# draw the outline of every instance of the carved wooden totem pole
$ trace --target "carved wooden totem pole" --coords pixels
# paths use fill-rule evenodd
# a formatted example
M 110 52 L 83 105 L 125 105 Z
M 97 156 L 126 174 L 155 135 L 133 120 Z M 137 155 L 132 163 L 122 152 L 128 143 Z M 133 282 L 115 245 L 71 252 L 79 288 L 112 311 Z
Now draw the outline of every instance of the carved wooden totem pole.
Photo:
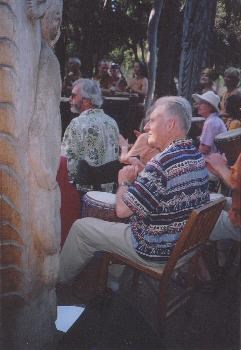
M 20 350 L 29 349 L 33 350 L 44 348 L 44 344 L 51 342 L 55 333 L 56 303 L 55 286 L 58 270 L 58 259 L 60 243 L 60 219 L 59 215 L 60 203 L 59 189 L 56 182 L 56 177 L 60 154 L 61 130 L 59 108 L 61 85 L 58 61 L 52 50 L 52 45 L 58 36 L 62 14 L 62 0 L 1 0 L 0 5 L 0 238 L 0 349 Z

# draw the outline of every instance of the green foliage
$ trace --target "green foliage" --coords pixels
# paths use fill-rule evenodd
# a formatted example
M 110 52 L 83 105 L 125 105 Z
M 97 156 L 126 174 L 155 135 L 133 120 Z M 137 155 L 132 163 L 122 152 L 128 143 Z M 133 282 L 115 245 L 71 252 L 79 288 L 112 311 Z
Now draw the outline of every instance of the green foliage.
M 104 57 L 109 58 L 124 66 L 127 71 L 136 58 L 145 59 L 146 51 L 146 36 L 149 16 L 153 1 L 147 0 L 64 0 L 63 22 L 61 39 L 65 52 L 62 56 L 62 61 L 67 59 L 68 56 L 73 55 L 79 56 L 82 62 L 83 68 L 87 75 L 92 75 L 95 66 L 98 60 Z M 210 64 L 219 67 L 226 67 L 231 64 L 236 66 L 240 65 L 241 49 L 241 0 L 219 0 L 211 49 Z M 161 41 L 171 30 L 172 17 L 167 17 L 163 23 L 159 37 Z M 173 67 L 178 67 L 179 57 L 178 51 L 175 57 L 176 62 L 172 63 Z M 181 39 L 182 30 L 180 27 L 176 36 Z M 183 0 L 179 0 L 181 6 L 186 2 Z
M 241 57 L 241 0 L 222 0 L 218 2 L 215 25 L 214 34 L 214 44 L 212 50 L 211 61 L 214 66 L 221 72 L 228 66 L 235 66 L 240 67 Z
M 145 44 L 148 19 L 151 6 L 151 1 L 131 0 L 133 1 L 119 0 L 100 1 L 96 0 L 64 0 L 64 11 L 62 31 L 66 39 L 66 56 L 73 55 L 78 55 L 82 60 L 84 68 L 90 73 L 98 60 L 104 57 L 110 57 L 121 63 L 125 57 L 124 52 L 127 50 L 132 49 L 134 56 L 138 55 L 138 47 L 144 48 Z

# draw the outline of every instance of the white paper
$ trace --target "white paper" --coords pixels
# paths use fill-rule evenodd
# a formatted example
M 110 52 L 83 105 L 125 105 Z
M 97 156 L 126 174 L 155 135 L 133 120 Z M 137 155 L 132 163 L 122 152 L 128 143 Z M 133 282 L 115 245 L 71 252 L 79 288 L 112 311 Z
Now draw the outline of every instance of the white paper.
M 57 319 L 55 322 L 55 323 L 57 330 L 64 332 L 67 332 L 68 330 L 80 316 L 84 310 L 84 308 L 83 307 L 75 306 L 58 306 L 57 309 Z

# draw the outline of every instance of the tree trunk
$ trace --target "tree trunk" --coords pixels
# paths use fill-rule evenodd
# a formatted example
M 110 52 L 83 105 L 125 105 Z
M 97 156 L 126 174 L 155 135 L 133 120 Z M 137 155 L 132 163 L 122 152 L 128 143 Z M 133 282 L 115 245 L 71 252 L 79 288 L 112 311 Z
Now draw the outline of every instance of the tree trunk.
M 164 1 L 162 0 L 155 0 L 150 15 L 149 19 L 147 35 L 148 41 L 148 53 L 147 57 L 148 73 L 148 82 L 149 82 L 147 98 L 146 99 L 146 109 L 148 109 L 152 102 L 154 96 L 155 86 L 156 75 L 157 59 L 157 38 L 158 28 L 160 16 Z
M 176 84 L 175 86 L 174 78 L 177 73 L 179 64 L 178 59 L 179 55 L 178 48 L 178 43 L 181 39 L 181 33 L 180 29 L 182 24 L 181 21 L 180 4 L 181 0 L 170 0 L 165 3 L 160 19 L 159 30 L 159 41 L 158 56 L 157 73 L 155 95 L 157 97 L 168 95 L 176 95 L 177 93 Z
M 187 0 L 184 16 L 182 47 L 181 59 L 179 73 L 179 83 L 178 94 L 185 97 L 191 101 L 191 96 L 199 80 L 201 69 L 208 65 L 208 51 L 210 46 L 211 36 L 213 28 L 216 11 L 217 0 Z
M 58 58 L 60 65 L 60 69 L 62 81 L 63 79 L 65 74 L 66 56 L 66 42 L 65 31 L 63 30 L 57 43 L 56 42 L 55 50 L 54 50 L 56 55 Z

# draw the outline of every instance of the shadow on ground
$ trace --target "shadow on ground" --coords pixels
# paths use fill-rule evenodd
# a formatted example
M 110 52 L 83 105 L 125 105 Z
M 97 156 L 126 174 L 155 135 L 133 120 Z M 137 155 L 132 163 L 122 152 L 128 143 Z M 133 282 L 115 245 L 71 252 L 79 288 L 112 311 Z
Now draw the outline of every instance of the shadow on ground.
M 227 276 L 214 293 L 206 294 L 197 290 L 187 304 L 170 317 L 166 322 L 165 336 L 159 336 L 157 317 L 157 284 L 151 279 L 141 274 L 139 289 L 135 292 L 131 287 L 132 270 L 126 268 L 122 276 L 119 290 L 103 299 L 99 297 L 93 298 L 96 287 L 99 263 L 96 258 L 79 277 L 78 282 L 75 286 L 75 296 L 71 299 L 67 294 L 65 301 L 63 297 L 61 304 L 72 305 L 82 305 L 87 302 L 86 310 L 66 334 L 58 333 L 58 343 L 55 349 L 62 350 L 163 350 L 240 350 L 240 344 L 240 278 L 237 273 L 233 276 Z M 172 282 L 171 293 L 179 293 L 182 289 Z

